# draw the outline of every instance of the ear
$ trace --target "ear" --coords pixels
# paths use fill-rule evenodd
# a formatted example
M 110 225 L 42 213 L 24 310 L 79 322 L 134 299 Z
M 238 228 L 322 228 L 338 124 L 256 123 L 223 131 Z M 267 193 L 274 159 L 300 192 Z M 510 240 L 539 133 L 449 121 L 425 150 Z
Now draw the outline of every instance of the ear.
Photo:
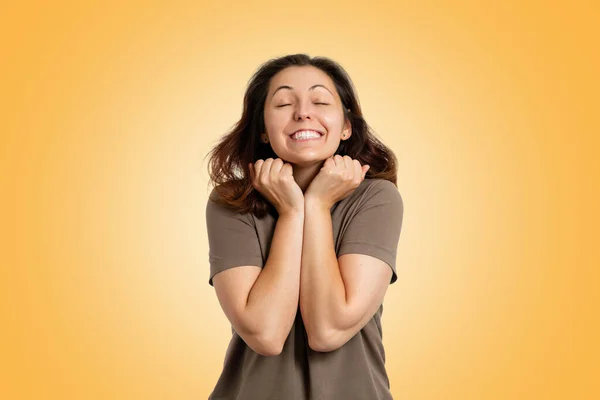
M 349 120 L 346 120 L 344 127 L 342 131 L 342 140 L 346 140 L 350 138 L 352 134 L 352 128 L 351 124 Z

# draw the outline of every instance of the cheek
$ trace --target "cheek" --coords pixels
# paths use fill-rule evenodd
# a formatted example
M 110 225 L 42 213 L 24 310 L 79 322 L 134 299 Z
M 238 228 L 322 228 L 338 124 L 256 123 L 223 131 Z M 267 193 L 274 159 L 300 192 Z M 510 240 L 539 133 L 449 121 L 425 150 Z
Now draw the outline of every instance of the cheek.
M 266 112 L 264 115 L 264 119 L 265 127 L 269 130 L 271 131 L 276 129 L 282 125 L 282 117 L 276 113 L 270 112 Z
M 342 126 L 343 124 L 343 115 L 337 112 L 328 112 L 322 114 L 321 117 L 323 124 L 325 124 L 327 128 L 332 129 L 336 129 Z

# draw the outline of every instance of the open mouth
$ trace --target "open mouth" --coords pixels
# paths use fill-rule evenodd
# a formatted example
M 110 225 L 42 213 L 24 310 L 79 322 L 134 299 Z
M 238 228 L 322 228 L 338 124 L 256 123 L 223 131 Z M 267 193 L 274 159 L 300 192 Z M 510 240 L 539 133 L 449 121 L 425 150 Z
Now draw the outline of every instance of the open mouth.
M 323 135 L 324 134 L 319 131 L 307 129 L 305 130 L 299 130 L 297 131 L 293 134 L 289 136 L 293 141 L 304 141 L 319 140 Z

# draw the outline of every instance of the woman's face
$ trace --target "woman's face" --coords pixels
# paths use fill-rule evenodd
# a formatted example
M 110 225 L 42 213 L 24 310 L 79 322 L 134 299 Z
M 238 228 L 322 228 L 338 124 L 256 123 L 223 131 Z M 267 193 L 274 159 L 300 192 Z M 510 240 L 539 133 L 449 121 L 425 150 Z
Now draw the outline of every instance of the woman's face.
M 341 140 L 347 140 L 351 134 L 350 121 L 345 121 L 342 102 L 330 77 L 320 69 L 310 66 L 295 66 L 286 68 L 278 73 L 271 79 L 264 107 L 264 118 L 267 135 L 271 146 L 278 157 L 287 162 L 300 166 L 309 166 L 316 163 L 321 162 L 335 154 Z M 309 133 L 316 131 L 322 135 L 317 138 L 297 137 L 292 136 L 295 132 L 303 130 Z

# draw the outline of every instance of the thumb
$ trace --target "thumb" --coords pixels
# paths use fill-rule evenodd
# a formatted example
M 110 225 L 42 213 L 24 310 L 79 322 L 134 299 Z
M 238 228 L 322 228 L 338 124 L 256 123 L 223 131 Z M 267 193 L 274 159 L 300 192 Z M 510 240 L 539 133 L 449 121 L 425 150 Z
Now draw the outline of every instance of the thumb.
M 360 168 L 362 168 L 363 174 L 363 178 L 365 177 L 367 172 L 370 168 L 370 166 L 368 165 L 364 165 Z

